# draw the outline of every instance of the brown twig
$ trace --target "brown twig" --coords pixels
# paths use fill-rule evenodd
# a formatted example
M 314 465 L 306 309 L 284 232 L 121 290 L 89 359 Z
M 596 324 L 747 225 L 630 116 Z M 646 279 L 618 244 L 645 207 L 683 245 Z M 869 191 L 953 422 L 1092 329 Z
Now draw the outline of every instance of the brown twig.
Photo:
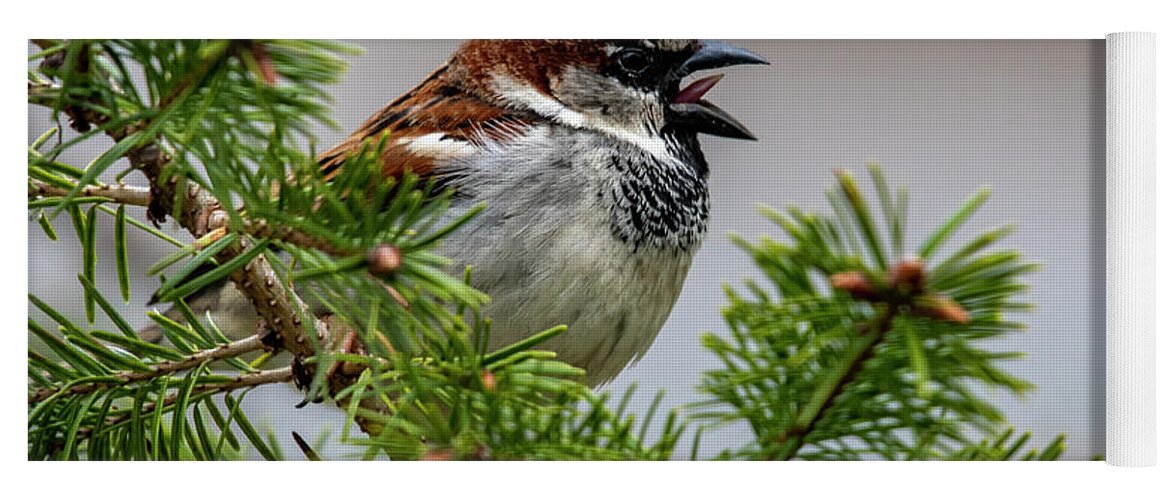
M 223 227 L 228 220 L 216 198 L 192 182 L 186 182 L 182 193 L 177 193 L 180 184 L 176 176 L 164 176 L 164 168 L 170 161 L 171 156 L 156 143 L 151 142 L 130 150 L 127 155 L 132 165 L 142 171 L 150 182 L 148 212 L 148 217 L 157 224 L 170 214 L 196 238 Z M 231 274 L 231 278 L 244 295 L 250 298 L 258 313 L 279 336 L 285 349 L 298 356 L 307 357 L 315 352 L 313 344 L 306 337 L 302 318 L 314 318 L 309 309 L 290 287 L 277 286 L 276 274 L 262 254 L 254 260 Z M 76 121 L 103 123 L 109 119 L 91 110 L 79 110 L 72 108 L 65 111 Z M 218 261 L 225 262 L 245 251 L 248 243 L 244 241 L 225 249 L 216 256 Z M 135 126 L 108 129 L 106 134 L 116 141 L 122 139 L 135 130 Z M 328 330 L 324 323 L 314 320 L 314 330 L 320 339 L 327 338 Z M 176 194 L 183 194 L 182 213 L 172 214 L 175 204 Z
M 194 387 L 190 397 L 194 399 L 247 387 L 253 387 L 275 383 L 283 383 L 292 380 L 292 370 L 290 366 L 281 368 L 242 375 L 230 381 L 216 384 L 204 384 Z M 134 413 L 128 412 L 127 413 L 108 418 L 105 425 L 108 427 L 122 423 L 130 419 Z M 149 401 L 142 406 L 140 413 L 145 414 L 153 411 L 157 408 L 157 404 Z M 166 397 L 162 403 L 164 408 L 173 404 L 177 401 L 179 394 L 175 393 Z M 78 432 L 78 438 L 88 437 L 93 428 L 80 428 Z
M 137 206 L 148 206 L 150 201 L 150 193 L 149 189 L 136 186 L 120 185 L 111 185 L 99 183 L 83 187 L 79 190 L 78 196 L 88 196 L 108 198 L 115 203 Z M 63 197 L 71 193 L 69 189 L 53 186 L 35 179 L 29 179 L 28 194 L 29 198 L 40 197 Z
M 314 248 L 335 257 L 345 257 L 354 255 L 358 253 L 350 249 L 340 247 L 325 239 L 306 234 L 300 231 L 287 227 L 276 229 L 269 225 L 264 221 L 258 221 L 245 219 L 246 232 L 258 238 L 270 238 L 286 242 L 302 248 Z
M 149 371 L 134 372 L 130 371 L 119 372 L 113 375 L 117 381 L 104 380 L 59 388 L 42 388 L 28 397 L 28 404 L 35 404 L 62 393 L 77 394 L 85 394 L 115 385 L 122 385 L 140 381 L 147 380 L 197 367 L 203 363 L 230 358 L 253 351 L 261 350 L 266 348 L 259 336 L 253 336 L 196 353 L 179 360 L 162 362 L 155 366 Z

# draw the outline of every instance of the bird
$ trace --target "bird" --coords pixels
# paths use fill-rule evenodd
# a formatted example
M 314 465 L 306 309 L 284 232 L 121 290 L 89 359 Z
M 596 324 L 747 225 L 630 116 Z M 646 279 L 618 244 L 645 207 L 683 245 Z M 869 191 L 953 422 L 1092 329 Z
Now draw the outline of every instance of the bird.
M 409 91 L 389 102 L 317 161 L 327 178 L 337 174 L 349 156 L 385 136 L 380 158 L 385 176 L 399 178 L 408 171 L 452 190 L 450 218 L 482 203 L 484 210 L 443 240 L 437 252 L 451 260 L 453 274 L 471 266 L 471 285 L 491 297 L 481 312 L 492 319 L 491 348 L 504 346 L 551 327 L 566 325 L 568 330 L 538 346 L 556 353 L 560 360 L 583 369 L 587 386 L 601 386 L 643 356 L 662 328 L 681 291 L 693 258 L 706 233 L 710 208 L 707 164 L 698 139 L 699 134 L 756 140 L 746 127 L 703 96 L 724 76 L 716 73 L 682 84 L 697 72 L 744 64 L 769 64 L 762 56 L 726 42 L 711 40 L 471 40 L 460 45 L 446 62 Z M 242 294 L 221 283 L 188 300 L 197 313 L 209 312 L 221 329 L 255 330 L 258 318 Z

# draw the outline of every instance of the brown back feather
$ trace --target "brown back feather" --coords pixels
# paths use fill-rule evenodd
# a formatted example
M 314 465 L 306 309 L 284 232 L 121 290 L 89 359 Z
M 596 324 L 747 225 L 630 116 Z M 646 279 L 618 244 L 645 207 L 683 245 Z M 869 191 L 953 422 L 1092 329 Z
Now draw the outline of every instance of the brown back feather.
M 398 177 L 408 170 L 426 178 L 448 158 L 437 157 L 413 151 L 409 148 L 409 140 L 433 133 L 442 133 L 446 139 L 462 140 L 476 145 L 486 139 L 505 141 L 533 122 L 533 117 L 527 112 L 506 109 L 488 102 L 474 89 L 469 89 L 454 80 L 450 64 L 437 69 L 417 87 L 396 99 L 371 117 L 360 127 L 335 147 L 319 156 L 318 160 L 327 178 L 332 178 L 347 156 L 359 152 L 367 141 L 377 142 L 384 133 L 390 135 L 382 153 L 384 174 L 390 177 Z

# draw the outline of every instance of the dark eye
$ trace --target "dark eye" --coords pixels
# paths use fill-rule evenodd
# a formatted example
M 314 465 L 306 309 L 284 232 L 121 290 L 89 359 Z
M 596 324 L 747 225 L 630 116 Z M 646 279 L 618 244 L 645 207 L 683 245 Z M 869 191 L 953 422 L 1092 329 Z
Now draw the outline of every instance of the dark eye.
M 633 48 L 627 48 L 619 52 L 616 57 L 618 65 L 626 72 L 633 75 L 639 75 L 648 69 L 651 63 L 649 55 L 643 49 Z

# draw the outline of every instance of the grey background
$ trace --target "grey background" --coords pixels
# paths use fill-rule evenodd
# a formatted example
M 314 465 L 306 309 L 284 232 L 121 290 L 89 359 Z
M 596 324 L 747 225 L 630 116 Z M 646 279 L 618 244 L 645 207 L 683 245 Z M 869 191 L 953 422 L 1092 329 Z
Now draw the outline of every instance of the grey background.
M 700 331 L 726 331 L 718 311 L 724 303 L 723 283 L 739 286 L 744 278 L 762 279 L 748 258 L 725 237 L 730 231 L 752 239 L 780 233 L 756 212 L 757 204 L 827 211 L 824 195 L 836 167 L 851 169 L 863 177 L 866 162 L 881 163 L 891 183 L 907 185 L 911 194 L 911 242 L 920 239 L 981 185 L 993 188 L 992 198 L 959 235 L 959 240 L 1007 222 L 1018 229 L 1001 247 L 1016 248 L 1044 268 L 1027 280 L 1033 287 L 1027 298 L 1038 308 L 1018 318 L 1031 328 L 998 342 L 997 349 L 1025 351 L 1028 357 L 1004 364 L 1011 372 L 1033 382 L 1038 388 L 1022 399 L 1002 392 L 989 395 L 1017 428 L 1034 432 L 1037 446 L 1062 432 L 1068 436 L 1066 458 L 1083 460 L 1104 452 L 1104 42 L 1100 40 L 1003 40 L 939 41 L 790 40 L 737 42 L 772 60 L 771 67 L 734 67 L 708 97 L 742 121 L 761 139 L 755 143 L 704 137 L 704 150 L 711 166 L 712 214 L 709 236 L 697 256 L 680 299 L 660 335 L 645 357 L 607 386 L 616 393 L 637 382 L 634 411 L 645 408 L 658 390 L 666 390 L 664 408 L 699 400 L 695 389 L 703 372 L 718 365 L 698 344 Z M 376 110 L 415 84 L 446 59 L 458 41 L 359 41 L 366 50 L 333 92 L 338 130 L 321 130 L 319 148 L 332 145 Z M 80 250 L 66 218 L 55 223 L 61 241 L 49 242 L 33 220 L 29 222 L 29 290 L 84 322 L 75 276 L 81 272 Z M 288 387 L 258 389 L 248 400 L 257 422 L 270 424 L 291 458 L 297 458 L 288 430 L 312 436 L 325 427 L 336 437 L 344 416 L 321 404 L 295 410 L 300 395 Z M 139 276 L 168 250 L 134 232 L 132 276 Z M 751 437 L 747 428 L 729 427 L 705 434 L 703 449 L 708 453 L 743 444 Z M 152 280 L 136 279 L 130 303 L 121 308 L 141 325 Z M 114 298 L 118 293 L 111 252 L 99 253 L 99 285 Z M 30 108 L 29 142 L 52 125 L 44 110 Z M 110 143 L 100 138 L 64 161 L 82 165 Z M 345 457 L 346 448 L 327 443 L 323 453 Z M 38 320 L 44 317 L 30 306 L 29 314 Z

